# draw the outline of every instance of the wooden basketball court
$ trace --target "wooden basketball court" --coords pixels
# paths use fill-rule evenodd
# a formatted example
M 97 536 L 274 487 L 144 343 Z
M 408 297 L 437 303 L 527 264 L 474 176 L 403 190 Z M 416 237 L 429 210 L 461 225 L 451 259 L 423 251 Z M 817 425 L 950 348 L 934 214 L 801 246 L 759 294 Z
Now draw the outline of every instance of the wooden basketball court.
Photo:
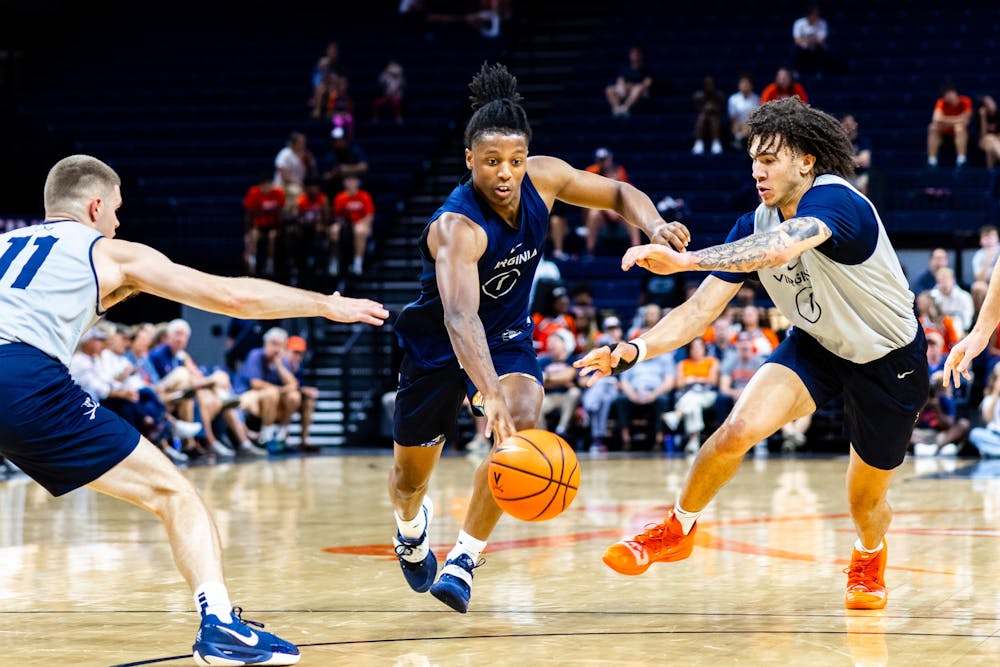
M 675 495 L 689 464 L 679 457 L 583 457 L 582 489 L 571 509 L 551 522 L 530 525 L 505 517 L 488 546 L 486 565 L 477 571 L 470 613 L 459 616 L 427 594 L 413 594 L 404 582 L 389 545 L 394 526 L 385 486 L 390 457 L 378 453 L 297 458 L 193 468 L 187 471 L 213 509 L 222 534 L 231 596 L 253 618 L 302 648 L 302 665 L 478 666 L 585 665 L 992 665 L 1000 663 L 1000 461 L 907 461 L 899 471 L 890 497 L 897 514 L 889 534 L 889 604 L 883 612 L 848 612 L 843 608 L 844 573 L 854 536 L 843 493 L 846 458 L 749 460 L 702 517 L 697 550 L 686 562 L 654 565 L 644 576 L 626 578 L 611 571 L 599 559 L 606 545 L 660 517 Z M 187 665 L 198 621 L 187 588 L 173 566 L 163 530 L 154 517 L 120 502 L 81 490 L 56 501 L 23 476 L 0 484 L 0 665 Z M 431 538 L 442 561 L 454 540 L 468 496 L 475 460 L 454 456 L 442 460 L 430 490 L 438 508 Z

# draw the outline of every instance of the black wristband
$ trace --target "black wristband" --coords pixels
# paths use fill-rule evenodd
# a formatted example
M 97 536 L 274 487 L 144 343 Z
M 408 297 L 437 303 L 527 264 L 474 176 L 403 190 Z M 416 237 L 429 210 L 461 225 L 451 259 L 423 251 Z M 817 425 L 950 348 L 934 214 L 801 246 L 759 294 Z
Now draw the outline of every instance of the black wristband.
M 635 366 L 639 359 L 640 351 L 639 346 L 630 341 L 624 341 L 633 347 L 636 353 L 633 361 L 627 363 L 624 359 L 620 358 L 618 364 L 612 368 L 611 373 L 613 375 L 618 375 L 630 369 Z

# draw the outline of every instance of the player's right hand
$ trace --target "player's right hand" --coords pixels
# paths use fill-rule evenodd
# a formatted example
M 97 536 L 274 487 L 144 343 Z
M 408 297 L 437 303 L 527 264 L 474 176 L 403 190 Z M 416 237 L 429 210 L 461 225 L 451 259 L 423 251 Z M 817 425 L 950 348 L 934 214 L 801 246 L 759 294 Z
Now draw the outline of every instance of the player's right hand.
M 628 271 L 632 266 L 637 265 L 653 273 L 664 275 L 690 270 L 692 263 L 688 254 L 678 252 L 664 245 L 649 244 L 630 247 L 623 257 L 621 266 L 623 271 Z
M 367 299 L 358 299 L 341 296 L 338 291 L 329 296 L 329 308 L 325 316 L 329 319 L 341 322 L 361 322 L 378 326 L 382 325 L 384 320 L 389 316 L 389 312 L 380 303 Z
M 676 221 L 670 222 L 662 222 L 655 227 L 650 238 L 651 243 L 671 246 L 678 251 L 684 251 L 689 243 L 691 238 L 690 232 L 683 223 Z
M 485 427 L 484 435 L 488 438 L 492 433 L 494 446 L 499 443 L 514 435 L 517 431 L 514 421 L 504 398 L 501 396 L 497 398 L 485 400 L 482 409 L 487 421 Z
M 962 377 L 969 381 L 973 378 L 968 370 L 973 359 L 983 351 L 989 340 L 974 329 L 951 349 L 943 367 L 943 383 L 946 388 L 950 383 L 956 388 L 960 387 Z

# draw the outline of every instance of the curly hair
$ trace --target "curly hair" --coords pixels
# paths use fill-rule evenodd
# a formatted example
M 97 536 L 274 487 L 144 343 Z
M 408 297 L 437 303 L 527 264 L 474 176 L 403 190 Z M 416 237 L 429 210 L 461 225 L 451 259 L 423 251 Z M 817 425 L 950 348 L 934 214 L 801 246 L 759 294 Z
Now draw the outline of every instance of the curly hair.
M 759 139 L 760 146 L 776 152 L 786 145 L 793 153 L 814 155 L 816 159 L 814 171 L 816 175 L 833 174 L 847 178 L 854 174 L 853 156 L 854 148 L 846 132 L 836 118 L 804 103 L 796 96 L 765 103 L 752 112 L 747 120 L 748 130 L 747 139 L 749 146 Z
M 483 134 L 493 132 L 524 135 L 526 142 L 530 143 L 532 132 L 526 113 L 520 103 L 523 98 L 517 91 L 517 79 L 501 64 L 490 65 L 485 63 L 469 85 L 472 108 L 475 112 L 467 124 L 464 136 L 465 146 L 470 149 L 473 142 Z

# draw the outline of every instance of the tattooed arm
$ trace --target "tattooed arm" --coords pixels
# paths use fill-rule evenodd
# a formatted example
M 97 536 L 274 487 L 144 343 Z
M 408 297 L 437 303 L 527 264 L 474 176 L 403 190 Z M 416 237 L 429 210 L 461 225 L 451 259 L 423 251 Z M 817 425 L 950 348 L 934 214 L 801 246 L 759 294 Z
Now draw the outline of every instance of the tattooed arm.
M 484 409 L 487 416 L 487 433 L 496 433 L 500 441 L 515 432 L 514 423 L 506 404 L 492 359 L 483 325 L 478 313 L 480 302 L 480 283 L 478 277 L 478 262 L 487 248 L 487 236 L 483 229 L 464 216 L 453 213 L 445 213 L 432 224 L 427 237 L 428 248 L 435 260 L 437 282 L 444 313 L 444 321 L 456 357 L 486 401 Z
M 832 236 L 829 227 L 820 219 L 813 217 L 801 217 L 788 220 L 772 230 L 754 234 L 732 242 L 681 254 L 662 246 L 647 245 L 634 247 L 628 250 L 622 260 L 622 270 L 627 270 L 636 264 L 652 272 L 663 275 L 686 271 L 706 271 L 719 270 L 735 272 L 748 272 L 780 266 L 786 264 L 806 251 L 821 244 Z

